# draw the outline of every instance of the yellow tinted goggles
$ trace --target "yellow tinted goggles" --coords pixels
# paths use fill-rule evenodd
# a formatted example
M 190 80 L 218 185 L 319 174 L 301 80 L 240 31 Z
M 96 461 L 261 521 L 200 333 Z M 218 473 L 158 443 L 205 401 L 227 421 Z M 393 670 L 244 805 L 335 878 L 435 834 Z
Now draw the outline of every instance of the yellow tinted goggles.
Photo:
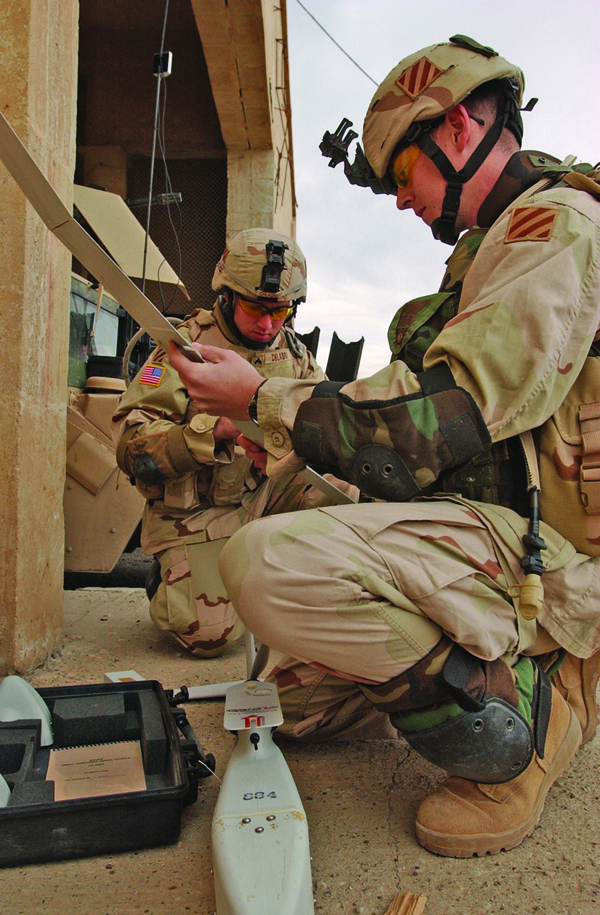
M 293 306 L 289 304 L 281 304 L 270 308 L 260 303 L 249 301 L 238 296 L 237 299 L 242 310 L 248 315 L 254 318 L 260 318 L 268 314 L 273 320 L 280 320 L 288 317 L 292 314 Z
M 393 180 L 400 189 L 405 189 L 408 185 L 412 171 L 420 154 L 420 149 L 414 143 L 399 152 L 393 160 L 390 169 Z

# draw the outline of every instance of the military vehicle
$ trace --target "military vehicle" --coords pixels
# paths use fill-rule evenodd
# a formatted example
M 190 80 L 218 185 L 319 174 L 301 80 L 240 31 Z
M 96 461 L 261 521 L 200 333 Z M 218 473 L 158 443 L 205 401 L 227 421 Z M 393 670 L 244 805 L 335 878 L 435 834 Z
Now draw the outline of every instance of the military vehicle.
M 65 535 L 65 572 L 110 572 L 122 554 L 139 546 L 139 529 L 145 500 L 117 466 L 111 434 L 111 417 L 130 377 L 140 368 L 153 346 L 146 334 L 134 342 L 137 327 L 118 302 L 79 266 L 81 272 L 72 274 L 70 298 L 70 328 L 68 384 L 66 477 L 64 495 Z M 98 189 L 75 186 L 75 215 L 129 275 L 177 285 L 187 299 L 185 288 L 121 197 Z

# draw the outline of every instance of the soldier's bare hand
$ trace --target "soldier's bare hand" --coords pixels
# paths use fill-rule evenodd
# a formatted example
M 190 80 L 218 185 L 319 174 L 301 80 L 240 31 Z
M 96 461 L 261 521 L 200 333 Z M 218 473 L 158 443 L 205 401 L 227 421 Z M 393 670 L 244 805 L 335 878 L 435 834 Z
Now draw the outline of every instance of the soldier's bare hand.
M 253 366 L 233 351 L 206 345 L 192 344 L 200 353 L 205 360 L 204 364 L 191 361 L 170 341 L 168 354 L 170 363 L 178 372 L 190 395 L 201 411 L 234 420 L 247 420 L 249 403 L 263 379 Z
M 238 428 L 227 417 L 220 417 L 213 429 L 213 437 L 216 442 L 235 440 L 239 434 Z
M 258 469 L 265 473 L 267 465 L 268 452 L 259 445 L 242 434 L 237 437 L 237 442 L 240 447 L 244 449 L 247 458 L 251 460 Z

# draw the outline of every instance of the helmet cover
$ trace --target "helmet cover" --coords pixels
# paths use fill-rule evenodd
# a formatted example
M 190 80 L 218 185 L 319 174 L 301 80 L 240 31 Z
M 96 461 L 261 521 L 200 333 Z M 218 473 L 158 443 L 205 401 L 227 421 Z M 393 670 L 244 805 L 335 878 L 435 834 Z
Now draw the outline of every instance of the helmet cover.
M 456 35 L 447 43 L 436 44 L 416 52 L 400 61 L 378 87 L 370 103 L 364 122 L 362 139 L 367 160 L 379 179 L 385 176 L 392 154 L 413 123 L 436 120 L 462 101 L 479 86 L 494 80 L 509 80 L 514 84 L 511 88 L 517 107 L 521 107 L 524 88 L 524 76 L 520 69 L 503 58 L 490 48 L 482 46 L 467 37 Z M 518 124 L 507 125 L 518 129 Z
M 295 302 L 305 300 L 307 288 L 307 267 L 305 258 L 297 242 L 290 237 L 269 228 L 254 228 L 241 231 L 233 237 L 226 247 L 215 269 L 212 281 L 212 289 L 217 292 L 226 287 L 252 299 Z

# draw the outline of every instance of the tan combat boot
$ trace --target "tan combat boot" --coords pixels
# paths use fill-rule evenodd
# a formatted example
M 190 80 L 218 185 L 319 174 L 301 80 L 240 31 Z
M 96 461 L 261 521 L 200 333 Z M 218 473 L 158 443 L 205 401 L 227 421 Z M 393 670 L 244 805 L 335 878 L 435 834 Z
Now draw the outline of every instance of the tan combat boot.
M 600 650 L 589 658 L 582 659 L 568 653 L 558 671 L 550 677 L 552 683 L 574 711 L 579 721 L 582 731 L 582 746 L 594 737 L 597 729 L 599 713 L 598 709 L 597 690 L 600 673 Z
M 439 855 L 455 857 L 469 857 L 474 855 L 495 854 L 519 845 L 525 837 L 531 834 L 539 821 L 548 789 L 563 772 L 579 748 L 581 740 L 581 729 L 575 714 L 557 690 L 552 687 L 552 704 L 543 759 L 536 753 L 527 768 L 517 777 L 501 784 L 481 784 L 459 777 L 448 777 L 421 805 L 417 815 L 416 826 L 417 839 L 423 847 Z

